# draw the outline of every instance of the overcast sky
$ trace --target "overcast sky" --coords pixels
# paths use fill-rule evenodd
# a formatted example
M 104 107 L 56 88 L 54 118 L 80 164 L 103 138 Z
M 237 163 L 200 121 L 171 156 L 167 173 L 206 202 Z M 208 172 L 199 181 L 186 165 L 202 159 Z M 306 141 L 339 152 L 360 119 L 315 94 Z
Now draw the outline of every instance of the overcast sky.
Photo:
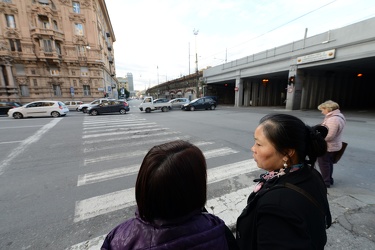
M 198 54 L 198 68 L 202 69 L 208 66 L 214 66 L 250 55 L 304 38 L 306 28 L 308 37 L 352 24 L 375 16 L 375 0 L 187 0 L 105 0 L 116 38 L 114 45 L 116 72 L 116 77 L 125 77 L 127 73 L 133 73 L 134 88 L 139 91 L 196 71 L 195 54 Z M 198 31 L 195 36 L 193 30 Z

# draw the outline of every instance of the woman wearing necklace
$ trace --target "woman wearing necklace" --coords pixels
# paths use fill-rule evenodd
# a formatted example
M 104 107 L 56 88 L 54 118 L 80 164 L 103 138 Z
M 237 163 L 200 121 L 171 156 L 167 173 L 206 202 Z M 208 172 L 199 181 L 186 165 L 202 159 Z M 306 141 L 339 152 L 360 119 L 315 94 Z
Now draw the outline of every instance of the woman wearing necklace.
M 237 220 L 236 239 L 240 249 L 324 249 L 327 239 L 326 230 L 331 224 L 331 216 L 327 196 L 327 189 L 320 174 L 314 168 L 317 157 L 324 155 L 328 147 L 324 139 L 328 132 L 326 128 L 322 126 L 310 127 L 306 125 L 299 119 L 293 116 L 284 114 L 271 114 L 262 118 L 259 125 L 256 129 L 254 135 L 255 142 L 251 149 L 254 159 L 259 167 L 267 172 L 261 175 L 248 199 L 247 205 Z

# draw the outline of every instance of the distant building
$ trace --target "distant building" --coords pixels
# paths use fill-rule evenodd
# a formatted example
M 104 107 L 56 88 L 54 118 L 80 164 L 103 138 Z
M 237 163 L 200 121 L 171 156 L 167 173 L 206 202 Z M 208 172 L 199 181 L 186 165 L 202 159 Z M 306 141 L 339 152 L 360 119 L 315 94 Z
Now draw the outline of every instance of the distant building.
M 125 95 L 125 92 L 122 92 L 122 89 L 125 89 L 129 91 L 129 88 L 127 78 L 119 77 L 117 78 L 118 82 L 118 88 L 120 91 L 121 96 L 119 97 L 124 97 L 121 95 Z
M 134 90 L 134 86 L 133 77 L 132 73 L 127 73 L 127 77 L 125 78 L 127 78 L 129 89 L 128 87 L 129 92 L 133 92 Z
M 5 20 L 0 22 L 0 101 L 18 101 L 24 103 L 41 99 L 65 100 L 76 99 L 87 101 L 104 96 L 115 97 L 118 93 L 112 90 L 118 85 L 115 76 L 115 69 L 113 45 L 115 38 L 106 5 L 104 0 L 79 1 L 35 0 L 31 1 L 19 0 L 1 0 L 0 5 L 0 20 Z

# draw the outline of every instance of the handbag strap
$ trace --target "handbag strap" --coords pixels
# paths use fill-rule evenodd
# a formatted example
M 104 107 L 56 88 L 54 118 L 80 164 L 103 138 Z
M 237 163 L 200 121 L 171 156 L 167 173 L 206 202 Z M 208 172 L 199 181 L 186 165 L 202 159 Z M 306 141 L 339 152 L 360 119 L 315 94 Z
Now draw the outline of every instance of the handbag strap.
M 291 189 L 303 195 L 304 196 L 318 208 L 323 215 L 326 215 L 323 208 L 321 206 L 310 194 L 303 189 L 294 185 L 295 184 L 287 183 L 283 183 L 284 187 Z

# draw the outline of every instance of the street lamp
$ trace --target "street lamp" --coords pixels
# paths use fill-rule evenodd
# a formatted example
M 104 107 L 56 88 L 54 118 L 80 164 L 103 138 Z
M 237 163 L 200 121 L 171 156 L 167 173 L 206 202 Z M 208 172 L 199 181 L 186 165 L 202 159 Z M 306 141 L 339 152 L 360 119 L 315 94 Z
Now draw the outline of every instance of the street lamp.
M 198 64 L 197 47 L 197 37 L 199 30 L 196 30 L 194 27 L 193 33 L 195 36 L 195 52 L 196 62 L 195 60 L 196 64 L 196 74 L 197 78 L 196 82 L 197 80 L 196 91 L 196 98 L 200 97 L 199 96 L 199 75 Z
M 199 30 L 196 30 L 194 27 L 193 33 L 195 36 L 195 50 L 196 62 L 195 60 L 196 66 L 196 73 L 198 73 L 198 63 L 197 48 L 197 40 L 196 38 L 198 34 Z

